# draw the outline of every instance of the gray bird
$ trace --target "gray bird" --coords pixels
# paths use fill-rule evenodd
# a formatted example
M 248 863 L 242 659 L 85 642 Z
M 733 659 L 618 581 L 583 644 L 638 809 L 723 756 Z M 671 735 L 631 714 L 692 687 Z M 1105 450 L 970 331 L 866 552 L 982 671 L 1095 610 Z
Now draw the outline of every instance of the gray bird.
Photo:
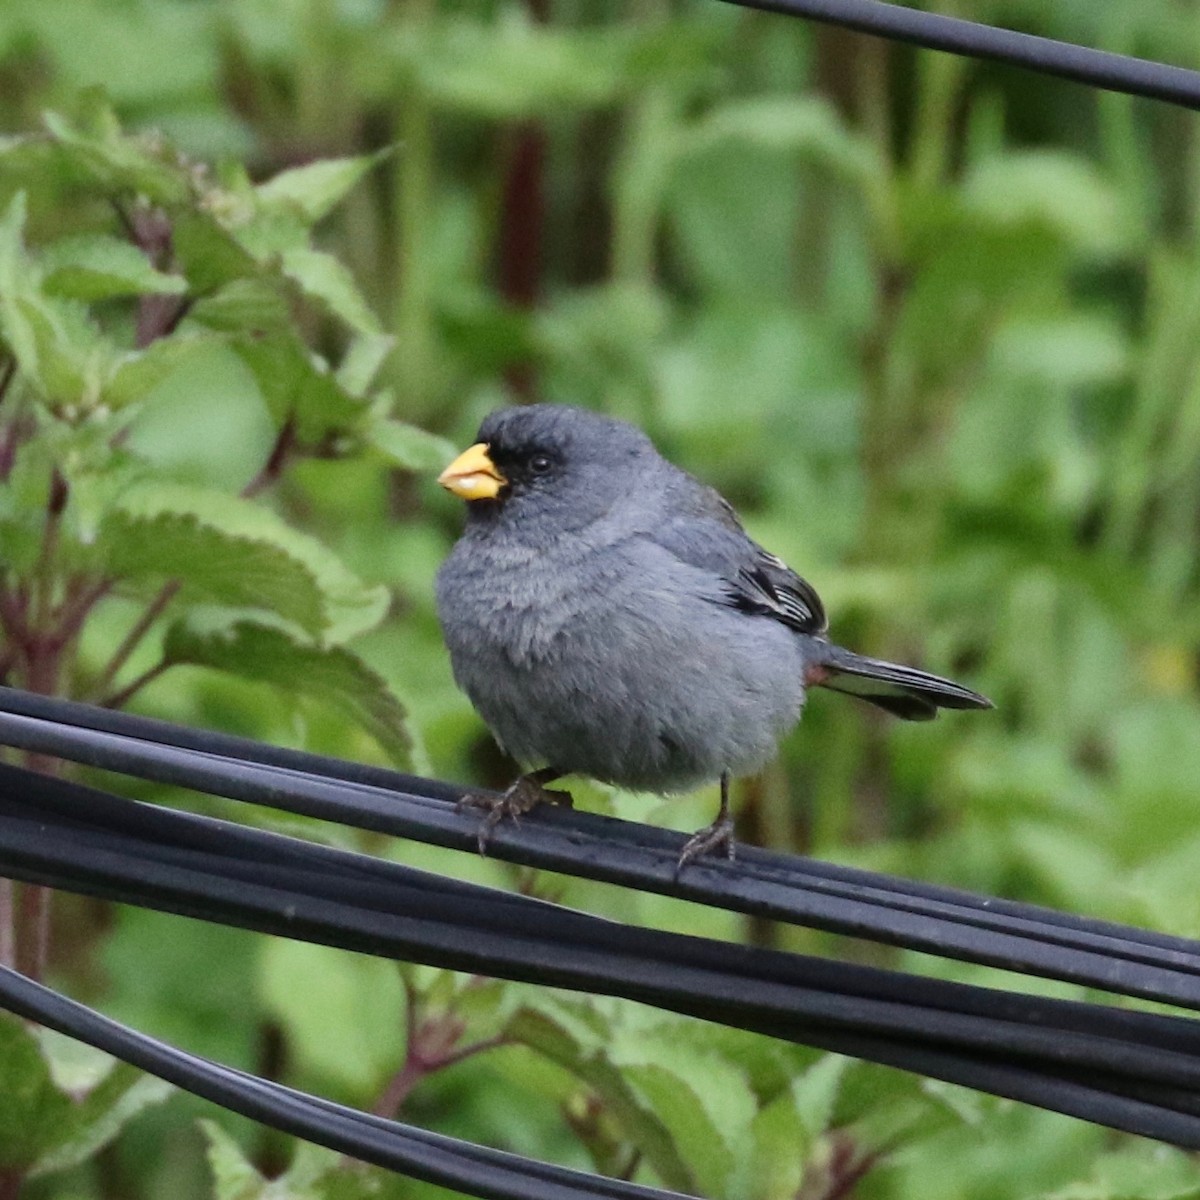
M 807 688 L 818 685 L 857 696 L 907 720 L 930 720 L 940 708 L 991 708 L 987 698 L 952 681 L 912 668 L 863 657 L 829 642 L 824 608 L 814 588 L 747 535 L 732 508 L 717 492 L 662 458 L 646 434 L 625 422 L 570 406 L 539 405 L 498 410 L 483 420 L 476 442 L 441 473 L 438 483 L 468 502 L 466 528 L 437 575 L 437 606 L 456 679 L 505 751 L 531 770 L 500 796 L 471 796 L 464 802 L 487 810 L 479 838 L 481 853 L 495 824 L 548 801 L 569 804 L 571 797 L 544 786 L 561 775 L 578 774 L 631 789 L 672 794 L 720 779 L 720 807 L 716 820 L 687 841 L 678 864 L 722 847 L 733 858 L 733 828 L 729 810 L 729 777 L 755 771 L 774 756 L 778 741 L 799 720 Z

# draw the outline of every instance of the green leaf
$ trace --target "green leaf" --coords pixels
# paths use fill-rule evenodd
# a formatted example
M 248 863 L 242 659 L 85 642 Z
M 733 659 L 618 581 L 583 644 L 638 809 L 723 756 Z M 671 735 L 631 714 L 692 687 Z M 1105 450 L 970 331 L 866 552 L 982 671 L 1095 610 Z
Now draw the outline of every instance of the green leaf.
M 745 1136 L 734 1147 L 737 1158 L 727 1193 L 742 1200 L 782 1200 L 799 1195 L 806 1158 L 811 1145 L 790 1093 L 785 1091 L 755 1115 Z
M 517 15 L 488 26 L 465 20 L 442 20 L 428 38 L 407 48 L 421 86 L 437 105 L 491 118 L 512 118 L 608 103 L 623 94 L 630 86 L 626 65 L 633 45 L 622 33 L 605 30 L 571 30 L 536 24 Z
M 396 340 L 392 335 L 363 333 L 353 339 L 336 373 L 337 382 L 352 396 L 363 396 L 371 386 L 395 345 Z
M 276 515 L 259 505 L 208 489 L 158 482 L 135 485 L 124 493 L 101 524 L 97 552 L 104 569 L 118 579 L 159 583 L 177 578 L 184 583 L 184 596 L 194 602 L 263 609 L 330 643 L 340 642 L 377 624 L 388 606 L 384 588 L 364 586 L 333 554 L 314 539 L 291 528 Z
M 98 101 L 85 121 L 76 123 L 57 113 L 47 112 L 44 117 L 46 128 L 61 148 L 65 165 L 91 184 L 110 194 L 130 194 L 167 207 L 181 204 L 189 197 L 193 184 L 191 168 L 159 134 L 126 135 L 122 132 L 111 109 L 102 101 Z
M 304 695 L 338 710 L 357 726 L 370 733 L 398 766 L 410 767 L 411 741 L 406 730 L 406 712 L 385 681 L 356 655 L 341 647 L 324 648 L 305 643 L 279 628 L 244 621 L 217 624 L 215 628 L 199 628 L 194 624 L 177 623 L 168 630 L 164 645 L 164 659 L 170 663 L 199 665 L 225 671 L 253 681 L 275 685 L 291 695 Z
M 1088 1179 L 1050 1193 L 1045 1200 L 1200 1200 L 1200 1168 L 1191 1156 L 1163 1145 L 1143 1145 L 1139 1143 L 1099 1157 L 1093 1165 Z
M 48 293 L 88 302 L 115 297 L 150 294 L 177 295 L 187 290 L 186 279 L 155 270 L 141 251 L 127 242 L 101 235 L 79 235 L 54 242 L 42 253 L 43 289 Z
M 292 421 L 298 442 L 303 446 L 323 445 L 330 437 L 355 428 L 368 410 L 364 401 L 346 391 L 324 361 L 312 353 L 292 330 L 269 332 L 262 337 L 244 337 L 237 340 L 234 348 L 252 372 L 274 421 L 278 425 Z
M 258 260 L 210 212 L 193 210 L 181 213 L 174 223 L 172 238 L 173 248 L 181 269 L 194 290 L 201 293 L 211 292 L 233 281 L 255 277 L 261 270 Z
M 159 339 L 143 350 L 128 352 L 117 359 L 103 388 L 103 400 L 111 409 L 118 410 L 142 400 L 172 374 L 188 367 L 212 353 L 214 344 L 220 340 L 212 335 L 176 334 Z
M 320 160 L 281 172 L 256 188 L 258 199 L 267 206 L 283 205 L 297 209 L 308 223 L 316 223 L 330 212 L 374 165 L 391 152 L 386 150 L 378 154 Z
M 246 1158 L 237 1142 L 216 1122 L 209 1120 L 201 1120 L 199 1125 L 207 1141 L 206 1155 L 212 1175 L 215 1200 L 256 1200 L 263 1195 L 267 1182 Z
M 964 183 L 964 198 L 970 210 L 998 228 L 1032 228 L 1051 232 L 1077 251 L 1107 258 L 1129 248 L 1137 240 L 1138 230 L 1121 193 L 1092 163 L 1080 157 L 1044 150 L 1032 150 L 993 155 L 976 166 Z
M 31 1169 L 30 1175 L 43 1175 L 79 1166 L 116 1138 L 128 1122 L 147 1109 L 162 1103 L 173 1093 L 173 1086 L 161 1079 L 143 1074 L 129 1064 L 119 1063 L 82 1101 L 74 1104 Z
M 883 167 L 871 142 L 851 133 L 831 104 L 819 98 L 786 95 L 758 97 L 726 101 L 690 128 L 684 137 L 681 149 L 685 154 L 699 154 L 732 143 L 785 152 L 801 152 L 851 180 L 859 182 L 869 181 Z
M 683 1192 L 694 1192 L 696 1185 L 691 1170 L 676 1145 L 671 1131 L 628 1079 L 606 1056 L 604 1052 L 612 1033 L 594 1006 L 540 993 L 531 999 L 509 1022 L 507 1034 L 570 1072 L 595 1091 L 624 1132 L 667 1186 Z
M 289 304 L 281 289 L 274 282 L 263 279 L 237 278 L 226 283 L 194 305 L 188 315 L 189 323 L 202 325 L 217 331 L 244 334 L 282 333 L 288 329 L 290 321 Z
M 379 322 L 359 290 L 348 268 L 332 255 L 306 247 L 299 247 L 284 251 L 281 258 L 284 273 L 301 287 L 306 294 L 318 300 L 333 314 L 357 332 L 365 334 L 378 334 L 382 332 Z
M 404 996 L 399 973 L 393 963 L 312 944 L 274 938 L 266 940 L 260 961 L 259 990 L 267 1009 L 285 1026 L 291 1046 L 304 1069 L 319 1074 L 323 1079 L 361 1095 L 377 1090 L 389 1073 L 399 1068 L 404 1052 Z
M 693 1039 L 674 1038 L 666 1031 L 659 1032 L 635 1026 L 620 1028 L 610 1050 L 611 1061 L 667 1130 L 702 1195 L 723 1195 L 736 1162 L 735 1148 L 743 1144 L 758 1107 L 744 1074 L 725 1057 L 704 1051 Z
M 0 1107 L 0 1168 L 28 1169 L 52 1138 L 54 1131 L 67 1116 L 70 1104 L 66 1095 L 54 1086 L 49 1068 L 36 1039 L 23 1023 L 7 1014 L 0 1016 L 0 1095 L 5 1098 Z
M 791 1096 L 797 1115 L 810 1139 L 814 1140 L 831 1125 L 842 1082 L 850 1060 L 838 1055 L 829 1054 L 823 1057 L 792 1084 Z
M 6 1014 L 0 1017 L 0 1108 L 0 1169 L 12 1168 L 33 1174 L 45 1174 L 77 1165 L 113 1139 L 133 1116 L 164 1099 L 172 1090 L 171 1086 L 89 1048 L 81 1048 L 58 1035 L 30 1029 Z
M 412 471 L 440 471 L 456 456 L 456 448 L 447 440 L 405 423 L 393 420 L 380 420 L 367 427 L 367 441 L 397 465 Z

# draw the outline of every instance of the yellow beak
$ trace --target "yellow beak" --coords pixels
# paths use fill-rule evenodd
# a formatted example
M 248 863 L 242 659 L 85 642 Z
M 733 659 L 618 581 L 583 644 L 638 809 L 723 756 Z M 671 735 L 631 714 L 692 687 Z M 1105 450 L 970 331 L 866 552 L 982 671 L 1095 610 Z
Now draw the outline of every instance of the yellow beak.
M 489 457 L 486 443 L 475 443 L 460 455 L 438 476 L 438 483 L 456 496 L 468 501 L 496 498 L 501 488 L 507 481 Z

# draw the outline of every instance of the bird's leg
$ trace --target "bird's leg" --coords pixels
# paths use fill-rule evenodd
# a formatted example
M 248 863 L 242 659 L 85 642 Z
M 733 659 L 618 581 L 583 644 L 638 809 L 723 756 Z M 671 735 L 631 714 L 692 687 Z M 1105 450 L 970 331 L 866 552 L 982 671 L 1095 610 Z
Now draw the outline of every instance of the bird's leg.
M 484 855 L 493 830 L 506 816 L 515 820 L 544 803 L 556 804 L 568 808 L 573 807 L 573 800 L 569 792 L 547 789 L 544 785 L 560 777 L 562 772 L 550 766 L 520 776 L 504 793 L 469 793 L 458 800 L 457 809 L 474 808 L 483 810 L 485 815 L 478 834 L 479 854 Z
M 688 862 L 702 855 L 713 853 L 724 847 L 727 858 L 732 861 L 735 857 L 734 823 L 729 811 L 730 776 L 728 770 L 720 776 L 720 804 L 717 816 L 713 823 L 694 834 L 684 845 L 675 870 L 676 878 Z

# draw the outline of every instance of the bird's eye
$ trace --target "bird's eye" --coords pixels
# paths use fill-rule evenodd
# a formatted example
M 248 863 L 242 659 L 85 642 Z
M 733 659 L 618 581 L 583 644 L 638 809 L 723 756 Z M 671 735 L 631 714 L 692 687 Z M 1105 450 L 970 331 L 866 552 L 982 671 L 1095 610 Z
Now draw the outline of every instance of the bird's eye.
M 551 469 L 552 463 L 550 456 L 543 454 L 535 454 L 529 461 L 529 466 L 532 473 L 539 475 L 545 474 Z

